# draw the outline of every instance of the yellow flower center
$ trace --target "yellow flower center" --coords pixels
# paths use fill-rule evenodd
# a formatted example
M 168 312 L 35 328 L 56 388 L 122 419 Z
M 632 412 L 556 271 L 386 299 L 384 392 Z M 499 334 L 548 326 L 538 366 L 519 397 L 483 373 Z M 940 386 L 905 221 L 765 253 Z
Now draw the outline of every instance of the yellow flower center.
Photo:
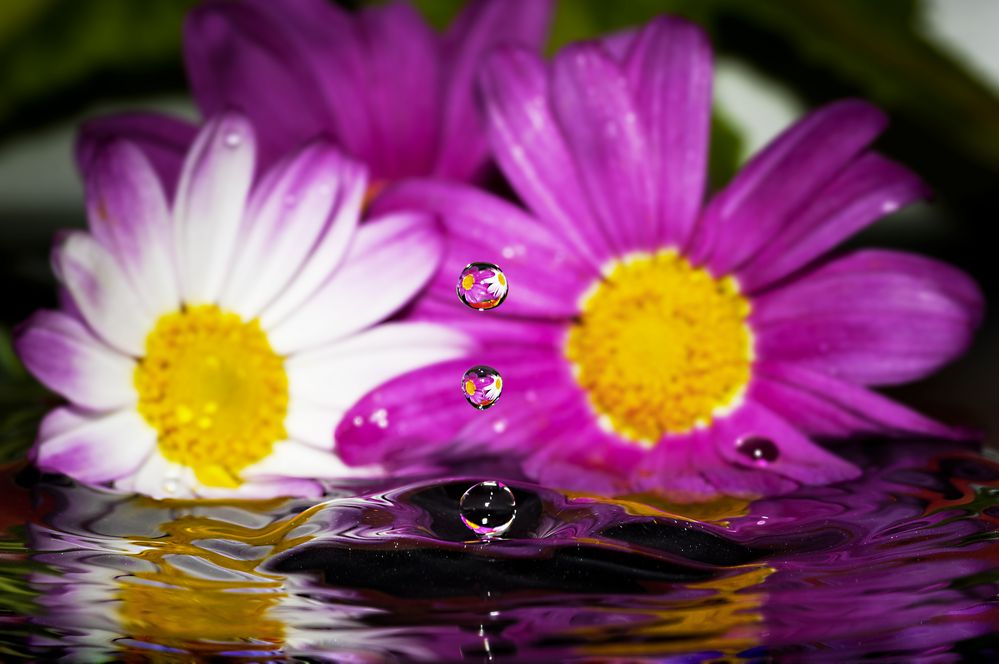
M 471 274 L 467 274 L 462 278 L 461 285 L 463 289 L 467 291 L 472 288 L 475 282 L 474 276 Z
M 475 383 L 471 380 L 467 380 L 465 383 L 464 388 L 467 395 L 472 396 L 475 392 L 476 388 Z
M 506 285 L 506 280 L 505 275 L 501 273 L 497 273 L 497 280 L 500 285 L 505 287 Z
M 746 320 L 751 306 L 732 277 L 717 279 L 669 249 L 651 256 L 643 255 L 617 263 L 609 275 L 584 299 L 580 319 L 571 327 L 564 352 L 573 364 L 577 381 L 587 392 L 590 401 L 605 423 L 623 437 L 644 445 L 655 445 L 666 433 L 681 433 L 706 424 L 739 402 L 749 380 L 752 357 L 752 334 Z
M 138 412 L 157 430 L 159 450 L 167 459 L 192 468 L 200 481 L 212 486 L 237 486 L 241 483 L 240 470 L 269 456 L 275 443 L 285 437 L 284 423 L 288 404 L 288 382 L 282 357 L 274 352 L 257 320 L 245 322 L 236 314 L 224 312 L 213 304 L 188 308 L 162 316 L 146 339 L 146 355 L 136 365 L 134 380 L 139 396 Z

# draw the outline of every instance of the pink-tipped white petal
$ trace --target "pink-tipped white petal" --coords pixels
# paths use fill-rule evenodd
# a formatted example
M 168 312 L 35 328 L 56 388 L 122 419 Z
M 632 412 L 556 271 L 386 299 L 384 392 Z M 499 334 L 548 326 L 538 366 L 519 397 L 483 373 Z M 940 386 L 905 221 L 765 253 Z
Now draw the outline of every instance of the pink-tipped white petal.
M 279 354 L 288 354 L 315 347 L 352 334 L 384 319 L 407 303 L 425 284 L 437 268 L 443 249 L 443 240 L 435 223 L 425 215 L 399 213 L 368 222 L 358 231 L 348 254 L 339 268 L 318 292 L 288 317 L 275 324 L 268 310 L 261 320 L 273 347 Z
M 335 148 L 324 140 L 314 142 L 275 165 L 254 189 L 247 211 L 232 269 L 220 298 L 221 305 L 238 313 L 245 319 L 253 319 L 280 294 L 287 300 L 289 286 L 303 277 L 299 274 L 317 251 L 323 255 L 313 263 L 323 267 L 327 273 L 333 271 L 347 249 L 357 223 L 356 205 L 362 195 L 365 182 L 363 166 L 346 158 Z
M 176 272 L 171 243 L 170 214 L 162 185 L 150 162 L 137 146 L 119 141 L 110 144 L 93 158 L 87 171 L 86 188 L 88 215 L 94 237 L 111 253 L 139 296 L 139 304 L 151 314 L 158 315 L 177 309 L 180 304 Z
M 238 114 L 224 114 L 208 122 L 198 135 L 185 162 L 179 183 L 174 211 L 174 234 L 182 299 L 187 303 L 215 303 L 221 291 L 233 257 L 255 164 L 255 137 L 249 122 Z
M 338 409 L 345 410 L 371 389 L 399 375 L 424 366 L 463 355 L 475 344 L 465 335 L 442 325 L 427 323 L 390 323 L 378 326 L 339 342 L 292 356 L 285 363 L 293 405 L 300 399 Z M 332 440 L 332 427 L 325 432 L 327 442 Z
M 41 437 L 35 445 L 35 462 L 42 471 L 63 473 L 83 482 L 102 483 L 130 475 L 149 457 L 155 446 L 156 434 L 135 410 L 129 409 L 120 410 L 109 415 L 89 415 L 73 409 L 62 408 L 49 415 L 60 420 L 54 425 L 42 429 L 51 435 Z
M 99 341 L 79 320 L 59 311 L 39 310 L 22 326 L 15 341 L 15 348 L 28 370 L 45 385 L 76 404 L 95 410 L 110 410 L 133 404 L 137 398 L 133 382 L 135 363 L 133 359 L 113 350 Z
M 122 353 L 138 357 L 144 353 L 145 338 L 154 325 L 154 317 L 144 308 L 111 254 L 89 234 L 77 231 L 62 234 L 53 250 L 52 263 L 57 277 L 67 290 L 75 306 L 91 329 L 104 341 Z

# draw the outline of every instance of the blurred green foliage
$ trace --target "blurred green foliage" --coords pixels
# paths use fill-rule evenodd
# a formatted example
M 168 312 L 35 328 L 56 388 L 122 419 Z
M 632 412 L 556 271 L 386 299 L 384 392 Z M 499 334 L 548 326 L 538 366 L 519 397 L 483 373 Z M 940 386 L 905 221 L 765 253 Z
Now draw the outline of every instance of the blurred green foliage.
M 99 101 L 183 89 L 184 79 L 181 57 L 181 27 L 184 14 L 195 0 L 11 0 L 0 3 L 0 126 L 0 140 L 24 130 L 66 118 Z

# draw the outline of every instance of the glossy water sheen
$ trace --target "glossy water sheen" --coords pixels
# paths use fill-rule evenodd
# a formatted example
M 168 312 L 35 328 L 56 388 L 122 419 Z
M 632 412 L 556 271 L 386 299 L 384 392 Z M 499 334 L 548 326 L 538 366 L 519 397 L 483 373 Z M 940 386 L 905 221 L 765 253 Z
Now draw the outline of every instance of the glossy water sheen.
M 489 661 L 515 657 L 528 661 L 761 661 L 772 657 L 785 661 L 998 661 L 995 630 L 999 622 L 999 465 L 967 449 L 919 443 L 868 442 L 851 456 L 872 469 L 856 481 L 749 503 L 730 498 L 706 505 L 676 506 L 649 495 L 624 502 L 560 493 L 510 479 L 517 513 L 501 540 L 475 541 L 460 518 L 458 499 L 476 481 L 512 476 L 493 463 L 493 478 L 460 476 L 393 487 L 351 487 L 363 496 L 334 498 L 318 506 L 292 501 L 229 503 L 158 502 L 97 492 L 13 466 L 0 474 L 0 660 L 63 658 L 74 661 L 190 661 L 190 655 L 254 661 Z
M 490 480 L 474 484 L 460 498 L 458 508 L 461 520 L 473 533 L 485 539 L 489 539 L 500 536 L 511 527 L 516 516 L 516 500 L 512 491 L 502 482 Z

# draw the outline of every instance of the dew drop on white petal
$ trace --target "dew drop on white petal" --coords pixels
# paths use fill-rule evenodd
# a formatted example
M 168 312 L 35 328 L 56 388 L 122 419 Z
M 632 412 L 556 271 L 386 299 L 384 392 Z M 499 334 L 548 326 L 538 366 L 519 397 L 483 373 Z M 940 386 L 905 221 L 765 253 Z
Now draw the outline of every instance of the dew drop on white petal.
M 467 402 L 478 410 L 484 410 L 494 405 L 501 395 L 503 388 L 503 379 L 497 370 L 485 365 L 476 365 L 467 370 L 463 375 L 461 382 L 461 391 Z
M 482 262 L 475 262 L 467 265 L 459 274 L 456 286 L 456 292 L 460 301 L 470 308 L 481 311 L 497 308 L 506 298 L 509 291 L 509 285 L 506 275 L 499 267 L 494 264 Z
M 175 478 L 166 478 L 163 483 L 163 489 L 165 493 L 170 494 L 175 494 L 179 488 L 179 481 Z
M 516 518 L 516 501 L 513 492 L 502 482 L 491 480 L 476 484 L 468 489 L 461 497 L 459 503 L 459 512 L 462 523 L 482 539 L 489 539 L 500 536 L 510 528 Z

